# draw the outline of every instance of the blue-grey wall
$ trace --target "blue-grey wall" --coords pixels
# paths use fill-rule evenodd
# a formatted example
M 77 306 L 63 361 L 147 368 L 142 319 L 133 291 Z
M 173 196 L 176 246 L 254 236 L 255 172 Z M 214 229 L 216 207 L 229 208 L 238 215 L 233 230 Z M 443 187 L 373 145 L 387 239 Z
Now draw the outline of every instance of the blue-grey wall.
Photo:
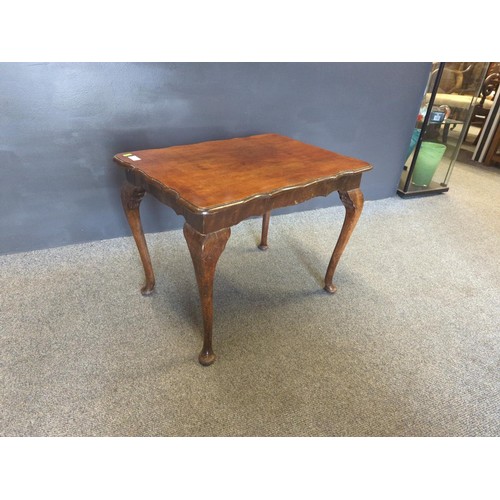
M 114 153 L 270 132 L 274 132 L 371 162 L 375 169 L 364 176 L 363 187 L 367 200 L 394 196 L 431 63 L 0 63 L 0 171 L 2 183 L 0 198 L 0 254 L 51 247 L 130 234 L 121 209 L 118 192 L 124 173 L 111 161 Z M 142 205 L 145 231 L 158 231 L 181 227 L 183 221 L 172 210 L 147 197 Z M 313 200 L 294 209 L 304 210 L 338 203 L 338 197 L 332 196 Z

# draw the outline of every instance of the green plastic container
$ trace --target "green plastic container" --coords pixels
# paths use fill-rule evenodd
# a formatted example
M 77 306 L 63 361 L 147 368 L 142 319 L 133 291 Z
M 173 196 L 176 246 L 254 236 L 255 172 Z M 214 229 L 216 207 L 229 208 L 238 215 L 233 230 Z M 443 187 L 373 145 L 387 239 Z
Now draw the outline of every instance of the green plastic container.
M 413 173 L 412 180 L 412 184 L 423 187 L 427 187 L 431 181 L 443 156 L 444 156 L 446 149 L 446 145 L 438 143 L 428 142 L 423 141 L 421 145 Z

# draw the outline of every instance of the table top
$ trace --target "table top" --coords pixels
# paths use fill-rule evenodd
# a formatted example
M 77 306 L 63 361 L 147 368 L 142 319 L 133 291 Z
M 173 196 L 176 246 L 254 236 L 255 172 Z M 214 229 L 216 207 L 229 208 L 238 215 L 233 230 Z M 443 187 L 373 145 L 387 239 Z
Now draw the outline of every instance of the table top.
M 364 161 L 342 155 L 277 134 L 265 134 L 239 138 L 204 142 L 195 144 L 122 153 L 115 155 L 114 160 L 126 168 L 146 177 L 150 181 L 160 185 L 162 189 L 173 191 L 182 202 L 193 207 L 197 210 L 209 210 L 246 201 L 257 196 L 267 195 L 299 186 L 304 186 L 318 181 L 366 171 L 372 168 L 370 164 Z

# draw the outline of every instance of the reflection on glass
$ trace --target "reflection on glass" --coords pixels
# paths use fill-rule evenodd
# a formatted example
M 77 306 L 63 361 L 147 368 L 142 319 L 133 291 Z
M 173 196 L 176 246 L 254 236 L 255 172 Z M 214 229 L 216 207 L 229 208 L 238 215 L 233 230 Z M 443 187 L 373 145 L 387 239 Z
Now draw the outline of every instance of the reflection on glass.
M 409 144 L 408 154 L 398 191 L 401 196 L 447 191 L 449 179 L 460 148 L 469 130 L 471 113 L 480 100 L 478 96 L 489 63 L 433 63 L 428 83 Z M 410 172 L 412 177 L 407 179 Z

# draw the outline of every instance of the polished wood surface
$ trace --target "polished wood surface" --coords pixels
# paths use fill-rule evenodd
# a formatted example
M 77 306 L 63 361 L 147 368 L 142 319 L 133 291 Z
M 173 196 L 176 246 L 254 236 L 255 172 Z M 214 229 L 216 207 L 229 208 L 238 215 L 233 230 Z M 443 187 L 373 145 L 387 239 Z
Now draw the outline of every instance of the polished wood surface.
M 339 262 L 341 256 L 360 217 L 364 202 L 364 198 L 360 188 L 345 192 L 339 191 L 340 198 L 346 210 L 344 222 L 336 245 L 326 272 L 324 289 L 330 293 L 336 293 L 337 287 L 332 283 L 333 276 Z
M 277 134 L 264 134 L 249 137 L 207 142 L 189 145 L 139 151 L 134 151 L 133 155 L 141 160 L 134 161 L 123 153 L 115 155 L 115 160 L 128 169 L 132 169 L 159 184 L 162 188 L 174 191 L 178 197 L 177 203 L 185 204 L 194 211 L 212 211 L 226 205 L 238 203 L 260 196 L 267 196 L 271 193 L 349 173 L 360 173 L 368 170 L 372 167 L 366 162 L 348 157 Z
M 204 337 L 202 350 L 199 356 L 199 362 L 206 367 L 215 361 L 215 355 L 212 348 L 213 303 L 213 285 L 217 261 L 225 247 L 231 232 L 229 228 L 223 229 L 216 232 L 205 235 L 199 233 L 186 223 L 184 226 L 184 234 L 192 259 L 199 291 L 202 309 L 204 328 Z
M 141 290 L 142 295 L 149 295 L 153 292 L 155 284 L 155 279 L 149 252 L 143 231 L 139 210 L 140 204 L 145 193 L 144 189 L 138 188 L 126 182 L 122 187 L 121 194 L 121 198 L 126 217 L 129 224 L 138 249 L 145 273 L 145 284 Z
M 270 211 L 266 211 L 263 216 L 261 239 L 260 243 L 258 246 L 259 249 L 264 251 L 268 249 L 268 241 L 267 243 L 269 225 L 270 219 Z
M 142 293 L 147 296 L 154 290 L 155 279 L 140 219 L 139 206 L 146 191 L 185 217 L 184 234 L 192 258 L 201 302 L 204 328 L 204 340 L 199 362 L 206 367 L 216 360 L 212 345 L 213 315 L 213 285 L 216 266 L 230 236 L 230 227 L 251 216 L 262 216 L 261 250 L 267 250 L 270 214 L 273 209 L 297 204 L 317 196 L 325 196 L 337 190 L 346 209 L 345 219 L 325 276 L 325 290 L 331 293 L 336 291 L 333 275 L 361 213 L 363 205 L 363 196 L 360 187 L 362 173 L 372 168 L 367 162 L 344 156 L 276 134 L 265 134 L 255 136 L 159 149 L 137 151 L 117 154 L 113 159 L 125 169 L 126 181 L 122 189 L 122 199 L 124 210 L 139 251 L 146 278 Z

